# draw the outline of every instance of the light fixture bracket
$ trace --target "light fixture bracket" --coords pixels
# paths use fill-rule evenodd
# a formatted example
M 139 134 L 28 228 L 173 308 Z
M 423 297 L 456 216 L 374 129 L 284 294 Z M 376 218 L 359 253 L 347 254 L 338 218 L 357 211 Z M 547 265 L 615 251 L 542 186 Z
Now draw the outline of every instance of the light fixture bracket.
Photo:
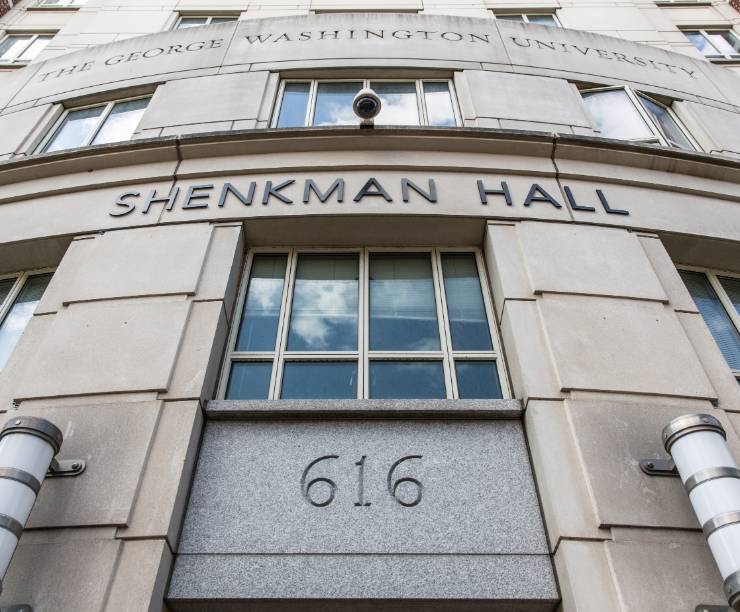
M 60 477 L 72 477 L 80 475 L 85 470 L 86 466 L 85 461 L 80 459 L 62 460 L 53 459 L 47 473 L 47 478 Z M 0 612 L 5 612 L 4 610 L 0 610 Z
M 33 612 L 32 606 L 25 604 L 20 605 L 0 606 L 0 612 Z
M 651 476 L 678 477 L 678 472 L 675 464 L 672 459 L 644 459 L 639 462 L 640 469 L 646 474 Z

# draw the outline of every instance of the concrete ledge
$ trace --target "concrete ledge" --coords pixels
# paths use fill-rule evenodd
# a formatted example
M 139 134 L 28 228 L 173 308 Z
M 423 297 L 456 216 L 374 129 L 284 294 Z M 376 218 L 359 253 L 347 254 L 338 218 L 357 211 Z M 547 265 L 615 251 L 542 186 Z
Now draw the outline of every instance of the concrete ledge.
M 389 418 L 478 419 L 519 419 L 523 411 L 521 402 L 517 400 L 263 400 L 213 400 L 206 405 L 206 417 L 210 420 L 232 420 L 262 418 L 268 418 L 272 420 L 283 418 L 313 418 L 324 419 L 328 417 L 355 418 Z

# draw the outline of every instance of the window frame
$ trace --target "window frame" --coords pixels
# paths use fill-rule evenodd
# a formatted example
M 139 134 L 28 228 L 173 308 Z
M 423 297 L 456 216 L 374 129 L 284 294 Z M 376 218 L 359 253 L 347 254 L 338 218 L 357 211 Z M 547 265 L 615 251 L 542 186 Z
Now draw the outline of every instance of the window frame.
M 40 32 L 6 31 L 0 39 L 0 44 L 13 37 L 21 37 L 30 36 L 31 38 L 14 59 L 6 60 L 0 60 L 0 66 L 26 66 L 35 60 L 36 56 L 28 60 L 18 60 L 40 37 L 49 37 L 48 45 L 53 39 L 57 32 L 44 31 Z M 44 50 L 42 49 L 39 54 Z
M 648 127 L 653 133 L 653 138 L 631 138 L 617 139 L 626 142 L 657 144 L 675 150 L 703 152 L 703 150 L 684 125 L 673 109 L 668 105 L 646 92 L 636 91 L 629 86 L 608 86 L 590 87 L 579 89 L 585 107 L 585 100 L 581 94 L 620 90 L 625 91 L 630 100 Z M 664 135 L 660 127 L 640 100 L 641 95 L 665 109 L 678 128 L 694 149 L 686 149 L 672 145 Z M 584 108 L 590 119 L 594 119 L 589 110 Z M 600 132 L 595 135 L 600 136 Z
M 716 33 L 727 32 L 733 37 L 740 42 L 740 35 L 731 27 L 713 27 L 682 27 L 681 32 L 685 35 L 688 42 L 691 43 L 693 48 L 709 61 L 717 61 L 721 62 L 728 61 L 740 61 L 740 51 L 733 54 L 719 52 L 714 45 L 711 40 L 707 35 L 709 33 Z M 707 55 L 701 52 L 690 40 L 685 34 L 689 32 L 699 32 L 709 46 L 717 50 L 717 54 L 711 55 Z
M 556 11 L 551 12 L 542 10 L 536 10 L 525 12 L 511 11 L 503 10 L 499 11 L 491 9 L 494 19 L 498 20 L 500 16 L 512 15 L 521 16 L 523 17 L 523 22 L 529 24 L 529 16 L 548 16 L 553 18 L 556 24 L 556 27 L 563 28 L 562 24 L 557 16 Z M 543 25 L 534 23 L 533 25 Z M 544 26 L 548 28 L 552 26 Z
M 4 301 L 0 302 L 0 328 L 1 328 L 7 316 L 15 303 L 18 296 L 25 286 L 30 277 L 46 274 L 53 274 L 56 270 L 55 266 L 54 267 L 42 268 L 27 270 L 4 274 L 0 274 L 0 281 L 11 279 L 16 279 Z M 0 375 L 4 368 L 0 365 Z M 21 335 L 25 332 L 25 328 L 21 331 Z
M 722 306 L 728 315 L 739 334 L 740 332 L 740 316 L 718 277 L 726 277 L 740 280 L 740 273 L 733 272 L 698 266 L 678 265 L 677 270 L 682 271 L 702 273 L 706 276 L 712 288 L 715 292 Z M 730 370 L 740 384 L 740 369 L 734 369 L 730 367 L 729 363 L 725 360 Z M 693 296 L 689 294 L 693 302 Z
M 502 353 L 500 333 L 496 319 L 483 255 L 478 247 L 427 247 L 358 247 L 336 248 L 304 247 L 259 247 L 249 249 L 244 265 L 216 395 L 217 399 L 225 399 L 232 367 L 235 362 L 270 362 L 271 370 L 267 400 L 280 399 L 286 362 L 349 362 L 357 365 L 357 399 L 369 398 L 370 361 L 429 361 L 442 362 L 446 399 L 459 399 L 455 366 L 456 362 L 485 361 L 495 362 L 503 399 L 511 398 L 507 367 Z M 371 253 L 399 254 L 410 253 L 424 253 L 430 256 L 440 344 L 440 349 L 431 351 L 391 351 L 369 350 L 369 264 Z M 347 254 L 358 254 L 358 339 L 357 350 L 312 352 L 306 351 L 288 351 L 287 346 L 298 259 L 301 254 Z M 446 253 L 461 253 L 474 255 L 492 348 L 486 351 L 461 351 L 453 349 L 443 280 L 441 256 Z M 260 254 L 287 254 L 287 262 L 282 291 L 274 351 L 239 352 L 234 350 L 239 333 L 254 257 Z
M 93 103 L 81 106 L 76 106 L 65 108 L 50 128 L 35 150 L 36 154 L 46 153 L 46 147 L 52 142 L 68 115 L 72 112 L 98 107 L 105 107 L 90 135 L 85 139 L 84 143 L 77 146 L 52 152 L 56 153 L 61 151 L 90 146 L 92 142 L 98 134 L 108 118 L 115 105 L 119 103 L 123 103 L 147 98 L 151 100 L 153 93 L 128 97 L 105 102 L 101 102 Z
M 39 9 L 62 10 L 77 10 L 82 6 L 86 4 L 87 0 L 62 0 L 65 4 L 47 4 L 48 0 L 39 0 L 35 8 Z
M 285 85 L 291 83 L 310 83 L 309 97 L 303 125 L 290 128 L 278 128 L 280 129 L 294 129 L 298 127 L 337 127 L 335 126 L 315 126 L 314 123 L 318 85 L 322 83 L 346 83 L 363 82 L 362 88 L 369 88 L 371 82 L 391 83 L 389 82 L 415 83 L 417 102 L 417 110 L 420 121 L 419 125 L 414 127 L 441 127 L 429 125 L 426 103 L 423 86 L 428 82 L 442 82 L 447 84 L 449 89 L 455 121 L 455 127 L 460 127 L 462 123 L 461 115 L 458 104 L 453 78 L 359 78 L 341 78 L 333 79 L 311 78 L 291 78 L 281 79 L 277 94 L 277 98 L 270 123 L 271 128 L 277 128 L 284 97 Z
M 183 14 L 179 13 L 171 29 L 174 31 L 180 29 L 179 26 L 183 19 L 198 18 L 205 18 L 207 23 L 191 27 L 198 27 L 211 25 L 213 19 L 229 19 L 235 22 L 240 20 L 239 19 L 241 12 L 238 14 Z

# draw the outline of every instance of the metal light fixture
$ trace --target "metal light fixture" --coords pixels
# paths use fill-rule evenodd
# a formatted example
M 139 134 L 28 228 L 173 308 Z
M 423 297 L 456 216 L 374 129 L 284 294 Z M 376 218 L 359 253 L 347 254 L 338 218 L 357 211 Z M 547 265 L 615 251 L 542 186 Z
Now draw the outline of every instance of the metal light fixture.
M 704 414 L 693 414 L 679 417 L 671 421 L 663 430 L 662 437 L 665 449 L 672 457 L 678 474 L 683 482 L 696 515 L 702 527 L 711 551 L 724 581 L 724 591 L 733 610 L 740 611 L 740 471 L 726 443 L 726 434 L 721 424 L 715 417 Z
M 62 432 L 52 423 L 44 419 L 27 416 L 12 418 L 0 431 L 0 592 L 2 592 L 2 582 L 42 483 L 62 444 L 63 438 Z

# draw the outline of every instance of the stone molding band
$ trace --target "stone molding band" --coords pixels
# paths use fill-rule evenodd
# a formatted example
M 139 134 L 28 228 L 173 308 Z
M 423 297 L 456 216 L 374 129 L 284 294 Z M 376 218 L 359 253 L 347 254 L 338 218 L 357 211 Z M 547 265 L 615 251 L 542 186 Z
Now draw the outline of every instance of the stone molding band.
M 733 467 L 723 466 L 721 467 L 712 467 L 701 470 L 690 476 L 684 483 L 687 493 L 691 493 L 692 490 L 701 484 L 713 480 L 723 478 L 733 478 L 740 479 L 740 469 Z
M 0 468 L 0 479 L 5 479 L 17 481 L 29 487 L 37 496 L 42 484 L 31 474 L 25 471 L 14 468 L 2 467 L 4 468 Z
M 4 529 L 11 532 L 19 540 L 23 531 L 23 525 L 15 519 L 9 516 L 0 513 L 0 529 Z
M 731 608 L 737 611 L 740 611 L 740 570 L 735 572 L 727 577 L 724 582 L 724 591 L 728 599 Z
M 727 526 L 740 523 L 740 510 L 733 511 L 720 514 L 706 521 L 702 527 L 704 534 L 707 538 L 717 530 Z

